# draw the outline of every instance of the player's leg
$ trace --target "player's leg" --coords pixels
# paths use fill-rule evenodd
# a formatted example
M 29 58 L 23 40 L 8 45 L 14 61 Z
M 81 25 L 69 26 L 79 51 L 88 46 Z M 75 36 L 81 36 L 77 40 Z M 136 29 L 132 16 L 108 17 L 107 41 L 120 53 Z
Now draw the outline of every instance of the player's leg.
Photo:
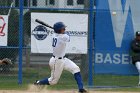
M 50 60 L 49 64 L 51 69 L 51 77 L 50 78 L 46 78 L 42 80 L 39 80 L 37 81 L 39 85 L 52 85 L 57 84 L 58 81 L 62 73 L 64 65 L 64 61 L 61 59 L 55 59 L 53 56 Z
M 136 62 L 136 64 L 135 64 L 137 69 L 139 73 L 139 81 L 138 85 L 140 86 L 140 62 Z
M 72 61 L 67 58 L 64 58 L 65 61 L 64 70 L 66 70 L 72 73 L 73 74 L 78 86 L 79 90 L 79 92 L 83 93 L 86 92 L 86 91 L 83 86 L 83 83 L 82 78 L 80 72 L 80 68 Z
M 64 65 L 64 60 L 62 59 L 57 59 L 55 65 L 50 69 L 52 69 L 51 73 L 51 77 L 48 79 L 51 86 L 52 85 L 57 84 L 57 83 L 59 80 L 63 71 Z

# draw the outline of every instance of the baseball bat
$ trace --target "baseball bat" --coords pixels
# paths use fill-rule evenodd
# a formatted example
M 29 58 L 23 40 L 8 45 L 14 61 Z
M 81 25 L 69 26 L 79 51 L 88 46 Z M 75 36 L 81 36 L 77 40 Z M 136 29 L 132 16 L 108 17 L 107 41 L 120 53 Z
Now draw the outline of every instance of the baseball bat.
M 53 27 L 42 21 L 38 19 L 36 19 L 35 22 L 36 22 L 49 28 L 54 29 Z

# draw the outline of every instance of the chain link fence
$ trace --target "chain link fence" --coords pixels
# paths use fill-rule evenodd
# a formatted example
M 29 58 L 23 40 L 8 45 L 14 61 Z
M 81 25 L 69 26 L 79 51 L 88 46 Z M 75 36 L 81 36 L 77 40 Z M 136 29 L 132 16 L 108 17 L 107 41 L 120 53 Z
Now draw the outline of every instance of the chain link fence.
M 136 18 L 137 14 L 140 14 L 137 11 L 137 6 L 135 6 L 135 10 L 132 5 L 137 5 L 136 3 L 138 2 L 131 0 L 128 3 L 127 0 L 95 0 L 94 4 L 96 9 L 94 12 L 95 12 L 94 17 L 95 36 L 94 37 L 95 42 L 94 65 L 94 72 L 95 74 L 93 76 L 94 86 L 97 87 L 108 88 L 113 87 L 111 88 L 126 87 L 132 87 L 137 86 L 139 80 L 137 72 L 135 66 L 131 64 L 131 59 L 129 55 L 130 48 L 130 44 L 133 38 L 134 38 L 134 34 L 133 31 L 134 31 L 133 27 L 136 25 L 133 19 L 133 18 Z M 120 56 L 118 57 L 117 58 L 121 61 L 116 60 L 114 56 L 116 54 Z M 118 48 L 118 43 L 120 43 L 121 37 L 121 35 L 123 35 L 122 38 L 121 44 Z M 122 57 L 125 55 L 127 55 L 127 57 Z M 135 14 L 134 12 L 132 13 L 131 11 L 135 11 Z M 98 56 L 96 55 L 100 54 L 102 55 Z M 122 34 L 123 30 L 125 32 Z M 131 27 L 133 28 L 131 29 L 130 27 Z M 119 62 L 117 63 L 114 62 Z M 123 28 L 124 26 L 124 30 Z M 122 73 L 123 71 L 123 75 Z
M 1 0 L 0 2 L 1 12 L 0 10 L 0 15 L 8 15 L 8 45 L 0 48 L 0 59 L 7 58 L 11 59 L 14 64 L 10 66 L 4 65 L 0 65 L 0 80 L 1 84 L 5 83 L 7 88 L 11 86 L 9 85 L 17 86 L 18 82 L 22 83 L 21 82 L 21 78 L 23 82 L 23 86 L 25 84 L 33 84 L 34 81 L 45 77 L 50 76 L 50 70 L 48 64 L 52 54 L 32 54 L 31 51 L 31 13 L 33 12 L 52 13 L 71 13 L 88 14 L 88 11 L 83 8 L 88 8 L 84 6 L 85 2 L 84 0 L 79 0 L 75 1 L 71 0 L 63 1 L 63 2 L 55 0 L 24 0 L 23 13 L 23 35 L 22 33 L 23 38 L 22 43 L 23 41 L 22 47 L 22 72 L 19 71 L 19 68 L 21 69 L 19 66 L 20 59 L 21 55 L 19 55 L 20 48 L 21 50 L 19 43 L 22 41 L 18 38 L 22 35 L 19 35 L 20 31 L 19 23 L 20 17 L 20 9 L 19 4 L 20 6 L 20 0 Z M 88 67 L 87 60 L 87 55 L 71 54 L 66 55 L 66 56 L 78 64 L 81 68 L 83 78 L 85 82 L 85 86 L 87 81 L 88 70 L 84 70 L 89 68 Z M 60 87 L 65 84 L 67 88 L 72 88 L 76 87 L 76 83 L 73 79 L 73 75 L 67 72 L 64 72 L 60 81 L 60 83 L 62 83 Z M 1 87 L 5 87 L 3 86 L 1 85 Z M 21 77 L 22 74 L 22 79 Z
M 12 87 L 14 88 L 15 87 L 11 85 L 17 84 L 18 78 L 18 70 L 17 59 L 19 48 L 18 49 L 19 45 L 19 10 L 18 8 L 14 8 L 13 5 L 13 1 L 11 0 L 1 0 L 0 3 L 0 18 L 1 16 L 0 24 L 0 28 L 1 26 L 0 31 L 1 33 L 5 33 L 4 27 L 8 26 L 7 32 L 8 30 L 8 33 L 4 35 L 7 35 L 7 46 L 0 46 L 0 60 L 4 59 L 2 58 L 7 58 L 11 59 L 12 63 L 13 63 L 12 65 L 8 65 L 2 64 L 0 66 L 0 84 L 1 82 L 0 87 L 2 88 L 6 88 L 7 85 L 7 88 Z M 4 16 L 8 16 L 8 23 L 6 22 L 7 20 L 2 17 Z M 1 35 L 0 38 L 2 39 L 1 42 L 3 42 L 5 41 L 1 38 L 5 37 Z
M 25 5 L 24 14 L 24 41 L 25 47 L 31 46 L 30 45 L 30 40 L 31 20 L 31 14 L 32 12 L 47 13 L 58 13 L 77 14 L 88 14 L 89 11 L 84 6 L 85 3 L 88 3 L 83 0 L 70 0 L 64 1 L 66 0 L 61 1 L 53 0 L 30 0 L 30 2 L 27 1 L 29 0 L 25 0 L 24 5 Z M 35 80 L 40 79 L 47 77 L 51 77 L 50 76 L 49 60 L 52 56 L 52 54 L 32 54 L 30 48 L 27 48 L 23 50 L 23 83 L 33 83 Z M 89 85 L 88 84 L 87 82 L 88 80 L 87 75 L 88 77 L 88 66 L 87 55 L 73 54 L 67 54 L 66 57 L 70 59 L 80 66 L 81 68 L 81 70 L 84 81 L 85 86 Z M 74 79 L 72 74 L 66 71 L 64 71 L 61 77 L 58 85 L 53 87 L 57 89 L 58 88 L 62 89 L 64 85 L 67 89 L 72 88 L 77 88 L 76 83 Z M 49 88 L 51 88 L 50 86 Z
M 91 1 L 89 0 L 36 0 L 23 0 L 23 29 L 20 31 L 23 31 L 22 38 L 23 36 L 23 40 L 19 39 L 20 35 L 19 36 L 20 29 L 19 24 L 20 26 L 20 9 L 19 4 L 20 6 L 20 0 L 0 0 L 0 15 L 8 15 L 8 45 L 3 47 L 4 46 L 0 47 L 0 59 L 6 58 L 10 58 L 14 64 L 12 65 L 0 65 L 0 87 L 3 87 L 3 82 L 8 88 L 8 85 L 17 84 L 18 87 L 18 81 L 23 81 L 23 85 L 33 84 L 35 80 L 44 78 L 50 76 L 49 60 L 52 56 L 52 54 L 35 54 L 31 53 L 31 13 L 33 12 L 48 13 L 61 13 L 74 14 L 72 13 L 79 14 L 88 14 L 89 16 L 89 24 L 88 22 L 89 28 L 88 26 L 89 36 L 88 42 L 89 50 L 89 55 L 87 54 L 68 54 L 65 56 L 72 60 L 78 65 L 80 66 L 82 75 L 84 82 L 85 86 L 92 86 L 92 79 L 95 87 L 100 87 L 127 86 L 135 86 L 137 82 L 137 76 L 125 76 L 121 75 L 105 74 L 94 74 L 92 70 L 93 68 L 94 70 L 94 65 L 91 64 L 94 63 L 95 58 L 95 54 L 92 50 L 94 45 L 92 41 L 92 40 L 96 39 L 95 36 L 96 36 L 95 29 L 96 22 L 98 21 L 96 18 L 96 12 L 97 12 L 99 11 L 94 9 L 96 9 L 96 5 L 98 0 L 93 0 L 94 5 L 90 5 Z M 66 71 L 65 70 L 63 74 L 62 75 L 58 85 L 53 88 L 59 89 L 58 88 L 62 89 L 64 85 L 66 89 L 72 88 L 76 88 L 77 87 L 72 74 Z M 22 72 L 19 72 L 19 64 L 21 55 L 19 55 L 20 48 L 19 43 L 22 41 Z M 100 12 L 106 12 L 106 9 L 105 11 L 101 10 Z M 51 89 L 52 87 L 47 87 Z M 93 74 L 93 78 L 91 78 L 92 76 Z M 105 20 L 107 19 L 102 19 Z M 80 39 L 79 42 L 80 44 Z

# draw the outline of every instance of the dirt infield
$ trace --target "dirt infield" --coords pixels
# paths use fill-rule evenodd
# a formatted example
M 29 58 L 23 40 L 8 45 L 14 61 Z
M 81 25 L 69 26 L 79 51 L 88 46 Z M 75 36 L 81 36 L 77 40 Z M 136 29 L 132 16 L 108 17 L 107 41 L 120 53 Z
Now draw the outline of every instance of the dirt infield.
M 29 90 L 0 90 L 0 93 L 79 93 L 75 90 L 70 90 L 64 91 L 60 90 L 62 91 L 52 90 L 47 90 L 46 87 L 37 87 L 33 85 L 30 85 L 28 89 Z M 111 92 L 107 91 L 101 91 L 91 90 L 87 92 L 90 93 L 133 93 L 131 92 L 120 92 L 122 91 L 118 92 L 114 92 L 110 91 Z M 135 93 L 140 93 L 140 92 L 132 92 Z
M 46 91 L 48 90 L 42 91 L 25 91 L 11 90 L 0 90 L 0 93 L 79 93 L 76 91 L 71 90 L 73 91 Z M 87 93 L 133 93 L 131 92 L 111 92 L 105 91 L 107 92 L 101 91 L 90 91 Z M 140 93 L 140 92 L 132 92 L 135 93 Z

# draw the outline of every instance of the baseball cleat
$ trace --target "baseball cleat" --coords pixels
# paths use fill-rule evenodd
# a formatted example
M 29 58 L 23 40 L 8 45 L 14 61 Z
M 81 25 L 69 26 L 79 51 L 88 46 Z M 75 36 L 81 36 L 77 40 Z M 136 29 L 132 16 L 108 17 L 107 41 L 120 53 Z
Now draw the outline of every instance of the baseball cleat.
M 40 85 L 39 80 L 36 80 L 34 83 L 34 85 Z
M 80 89 L 79 92 L 80 93 L 89 93 L 84 89 Z

